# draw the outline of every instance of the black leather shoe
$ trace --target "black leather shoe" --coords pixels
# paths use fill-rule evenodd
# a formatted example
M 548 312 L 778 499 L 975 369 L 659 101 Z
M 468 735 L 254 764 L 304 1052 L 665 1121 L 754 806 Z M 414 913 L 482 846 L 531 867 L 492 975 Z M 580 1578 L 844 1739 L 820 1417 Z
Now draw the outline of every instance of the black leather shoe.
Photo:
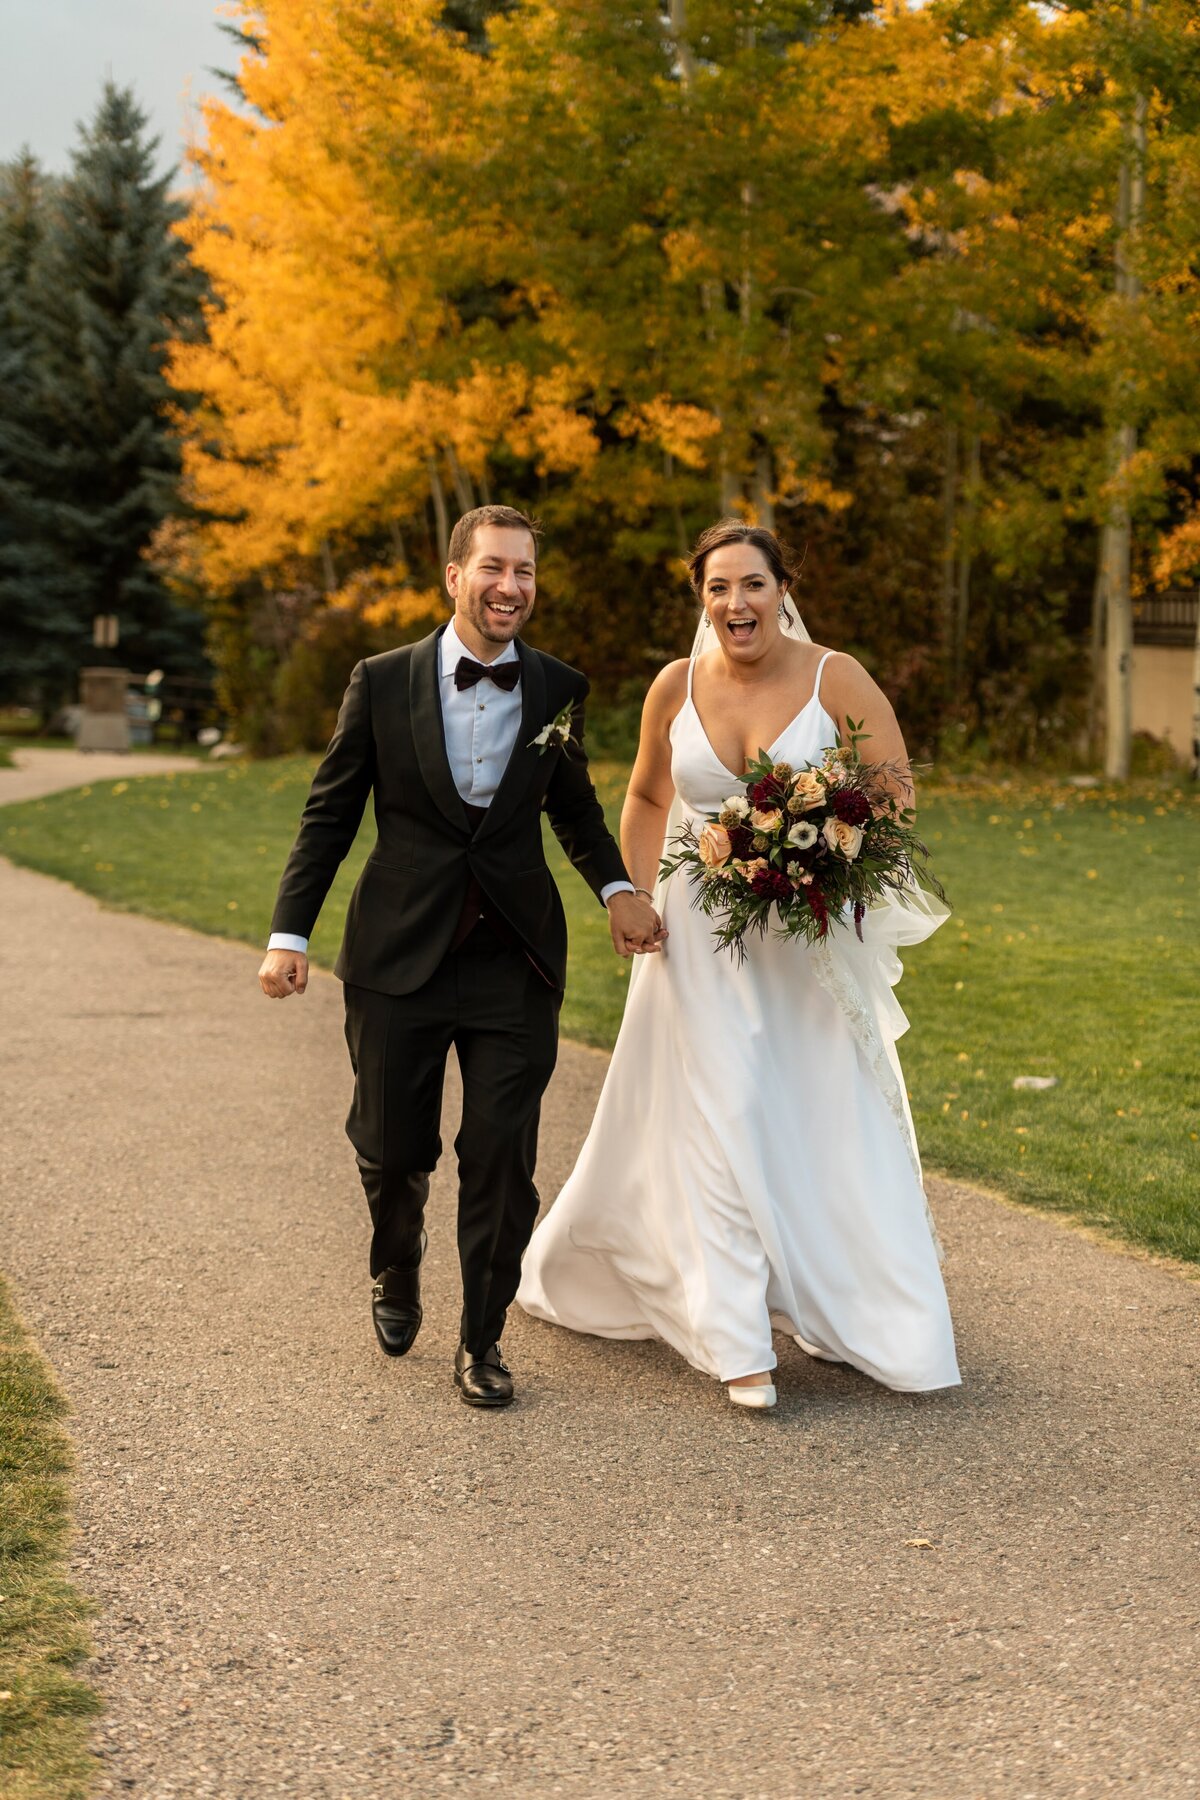
M 464 1404 L 479 1407 L 501 1407 L 510 1404 L 515 1396 L 512 1376 L 501 1357 L 499 1344 L 494 1345 L 487 1351 L 479 1355 L 472 1355 L 461 1342 L 455 1357 L 454 1380 Z
M 372 1289 L 372 1314 L 375 1332 L 380 1346 L 386 1355 L 396 1357 L 406 1354 L 416 1339 L 423 1317 L 420 1295 L 420 1258 L 408 1268 L 387 1268 L 376 1280 Z M 423 1232 L 421 1253 L 423 1259 L 426 1240 Z

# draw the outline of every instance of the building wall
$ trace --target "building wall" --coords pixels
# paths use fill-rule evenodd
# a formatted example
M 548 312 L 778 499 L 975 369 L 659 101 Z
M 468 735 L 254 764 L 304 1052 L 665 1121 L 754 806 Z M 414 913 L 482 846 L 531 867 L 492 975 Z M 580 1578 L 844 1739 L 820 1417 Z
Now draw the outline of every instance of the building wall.
M 1132 667 L 1132 723 L 1134 732 L 1146 732 L 1156 738 L 1167 740 L 1181 760 L 1190 760 L 1192 735 L 1194 650 L 1189 646 L 1134 644 Z

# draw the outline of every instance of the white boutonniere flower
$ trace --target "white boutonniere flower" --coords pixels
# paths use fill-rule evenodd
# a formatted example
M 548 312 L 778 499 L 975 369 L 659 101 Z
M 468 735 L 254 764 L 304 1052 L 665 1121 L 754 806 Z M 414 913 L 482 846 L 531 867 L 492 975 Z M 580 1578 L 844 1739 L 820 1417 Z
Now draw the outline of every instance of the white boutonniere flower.
M 530 742 L 529 747 L 538 749 L 541 755 L 549 749 L 557 747 L 565 748 L 572 740 L 572 728 L 573 704 L 567 704 Z

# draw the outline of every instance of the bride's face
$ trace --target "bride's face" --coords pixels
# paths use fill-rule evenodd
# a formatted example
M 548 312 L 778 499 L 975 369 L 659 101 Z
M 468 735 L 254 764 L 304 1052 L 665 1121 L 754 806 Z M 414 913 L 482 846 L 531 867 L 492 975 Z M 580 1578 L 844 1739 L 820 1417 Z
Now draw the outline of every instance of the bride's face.
M 705 561 L 702 600 L 718 644 L 728 659 L 741 663 L 757 661 L 773 647 L 779 638 L 778 609 L 786 587 L 776 581 L 761 551 L 752 544 L 731 544 L 712 551 Z

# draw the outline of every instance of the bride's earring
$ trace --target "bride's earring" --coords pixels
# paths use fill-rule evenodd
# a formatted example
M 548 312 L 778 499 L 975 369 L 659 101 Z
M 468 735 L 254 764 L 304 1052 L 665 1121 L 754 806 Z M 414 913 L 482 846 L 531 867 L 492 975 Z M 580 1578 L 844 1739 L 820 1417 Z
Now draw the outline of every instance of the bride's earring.
M 704 621 L 704 629 L 707 631 L 711 626 L 711 617 L 706 614 Z
M 785 602 L 780 602 L 778 609 L 778 618 L 781 623 L 787 620 L 787 611 Z

